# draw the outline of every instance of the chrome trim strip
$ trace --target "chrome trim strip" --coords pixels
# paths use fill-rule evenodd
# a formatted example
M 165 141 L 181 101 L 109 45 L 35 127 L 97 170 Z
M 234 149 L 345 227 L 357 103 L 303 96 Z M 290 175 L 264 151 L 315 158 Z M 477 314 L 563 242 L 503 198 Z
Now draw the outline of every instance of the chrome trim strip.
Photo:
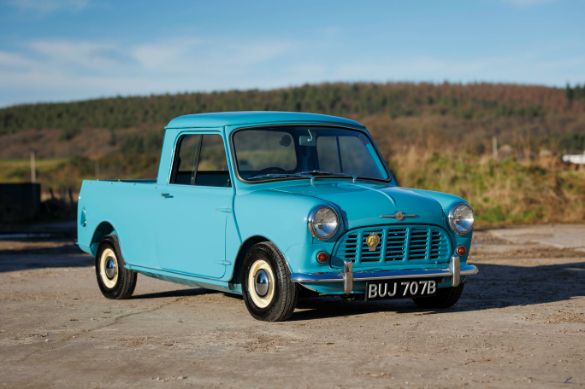
M 352 272 L 351 276 L 353 282 L 390 279 L 413 278 L 424 278 L 449 277 L 453 277 L 453 271 L 449 268 L 438 269 L 416 269 L 394 270 L 384 270 L 358 271 Z M 302 282 L 311 283 L 345 282 L 346 278 L 344 276 L 345 272 L 297 273 L 291 275 L 292 282 L 304 283 Z M 469 276 L 477 274 L 478 270 L 475 265 L 465 264 L 460 266 L 459 276 Z

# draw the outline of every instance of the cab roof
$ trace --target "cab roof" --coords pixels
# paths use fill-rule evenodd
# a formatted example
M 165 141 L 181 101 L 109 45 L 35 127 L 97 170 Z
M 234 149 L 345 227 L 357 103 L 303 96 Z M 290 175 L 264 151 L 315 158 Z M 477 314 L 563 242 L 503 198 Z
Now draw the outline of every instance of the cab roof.
M 365 128 L 360 122 L 345 118 L 321 114 L 298 112 L 257 111 L 256 111 L 242 111 L 238 112 L 224 112 L 193 114 L 179 116 L 173 119 L 167 124 L 166 129 L 208 127 L 233 126 L 246 126 L 280 124 L 324 124 L 351 127 L 364 129 Z

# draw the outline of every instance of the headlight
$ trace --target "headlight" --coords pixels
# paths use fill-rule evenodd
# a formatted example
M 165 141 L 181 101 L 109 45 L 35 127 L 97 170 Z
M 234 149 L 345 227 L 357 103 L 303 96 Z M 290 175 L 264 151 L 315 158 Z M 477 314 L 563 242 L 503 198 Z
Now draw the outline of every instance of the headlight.
M 460 235 L 464 235 L 471 231 L 473 227 L 474 221 L 474 216 L 472 208 L 468 204 L 461 203 L 452 207 L 449 212 L 448 217 L 450 226 L 453 231 Z
M 308 226 L 311 233 L 314 237 L 320 240 L 326 240 L 331 238 L 335 235 L 339 228 L 340 221 L 336 212 L 333 208 L 326 206 L 320 206 L 311 211 L 308 218 Z

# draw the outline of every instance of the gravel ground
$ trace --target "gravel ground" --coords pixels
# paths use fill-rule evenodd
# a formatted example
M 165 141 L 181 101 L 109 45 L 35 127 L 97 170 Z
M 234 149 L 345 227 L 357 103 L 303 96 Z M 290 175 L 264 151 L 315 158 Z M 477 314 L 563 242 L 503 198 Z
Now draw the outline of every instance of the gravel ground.
M 240 298 L 140 277 L 134 299 L 113 302 L 102 297 L 96 285 L 92 258 L 81 254 L 68 241 L 0 241 L 0 386 L 9 387 L 239 387 L 446 387 L 470 385 L 496 387 L 585 387 L 585 252 L 574 249 L 584 247 L 583 226 L 565 227 L 578 242 L 550 242 L 555 226 L 538 227 L 508 236 L 500 231 L 477 232 L 471 258 L 480 268 L 480 274 L 469 281 L 460 303 L 446 312 L 418 310 L 409 300 L 346 303 L 329 297 L 303 302 L 290 321 L 282 323 L 263 323 L 250 318 Z

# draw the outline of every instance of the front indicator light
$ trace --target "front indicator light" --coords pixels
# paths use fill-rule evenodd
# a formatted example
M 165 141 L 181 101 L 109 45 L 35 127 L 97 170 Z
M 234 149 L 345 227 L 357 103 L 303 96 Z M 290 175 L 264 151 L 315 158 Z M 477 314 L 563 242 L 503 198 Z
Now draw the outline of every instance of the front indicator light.
M 322 264 L 326 263 L 328 261 L 329 257 L 329 255 L 325 252 L 319 252 L 316 257 L 317 261 L 318 262 Z
M 460 256 L 464 256 L 466 253 L 466 248 L 463 246 L 458 246 L 456 250 L 457 254 Z

